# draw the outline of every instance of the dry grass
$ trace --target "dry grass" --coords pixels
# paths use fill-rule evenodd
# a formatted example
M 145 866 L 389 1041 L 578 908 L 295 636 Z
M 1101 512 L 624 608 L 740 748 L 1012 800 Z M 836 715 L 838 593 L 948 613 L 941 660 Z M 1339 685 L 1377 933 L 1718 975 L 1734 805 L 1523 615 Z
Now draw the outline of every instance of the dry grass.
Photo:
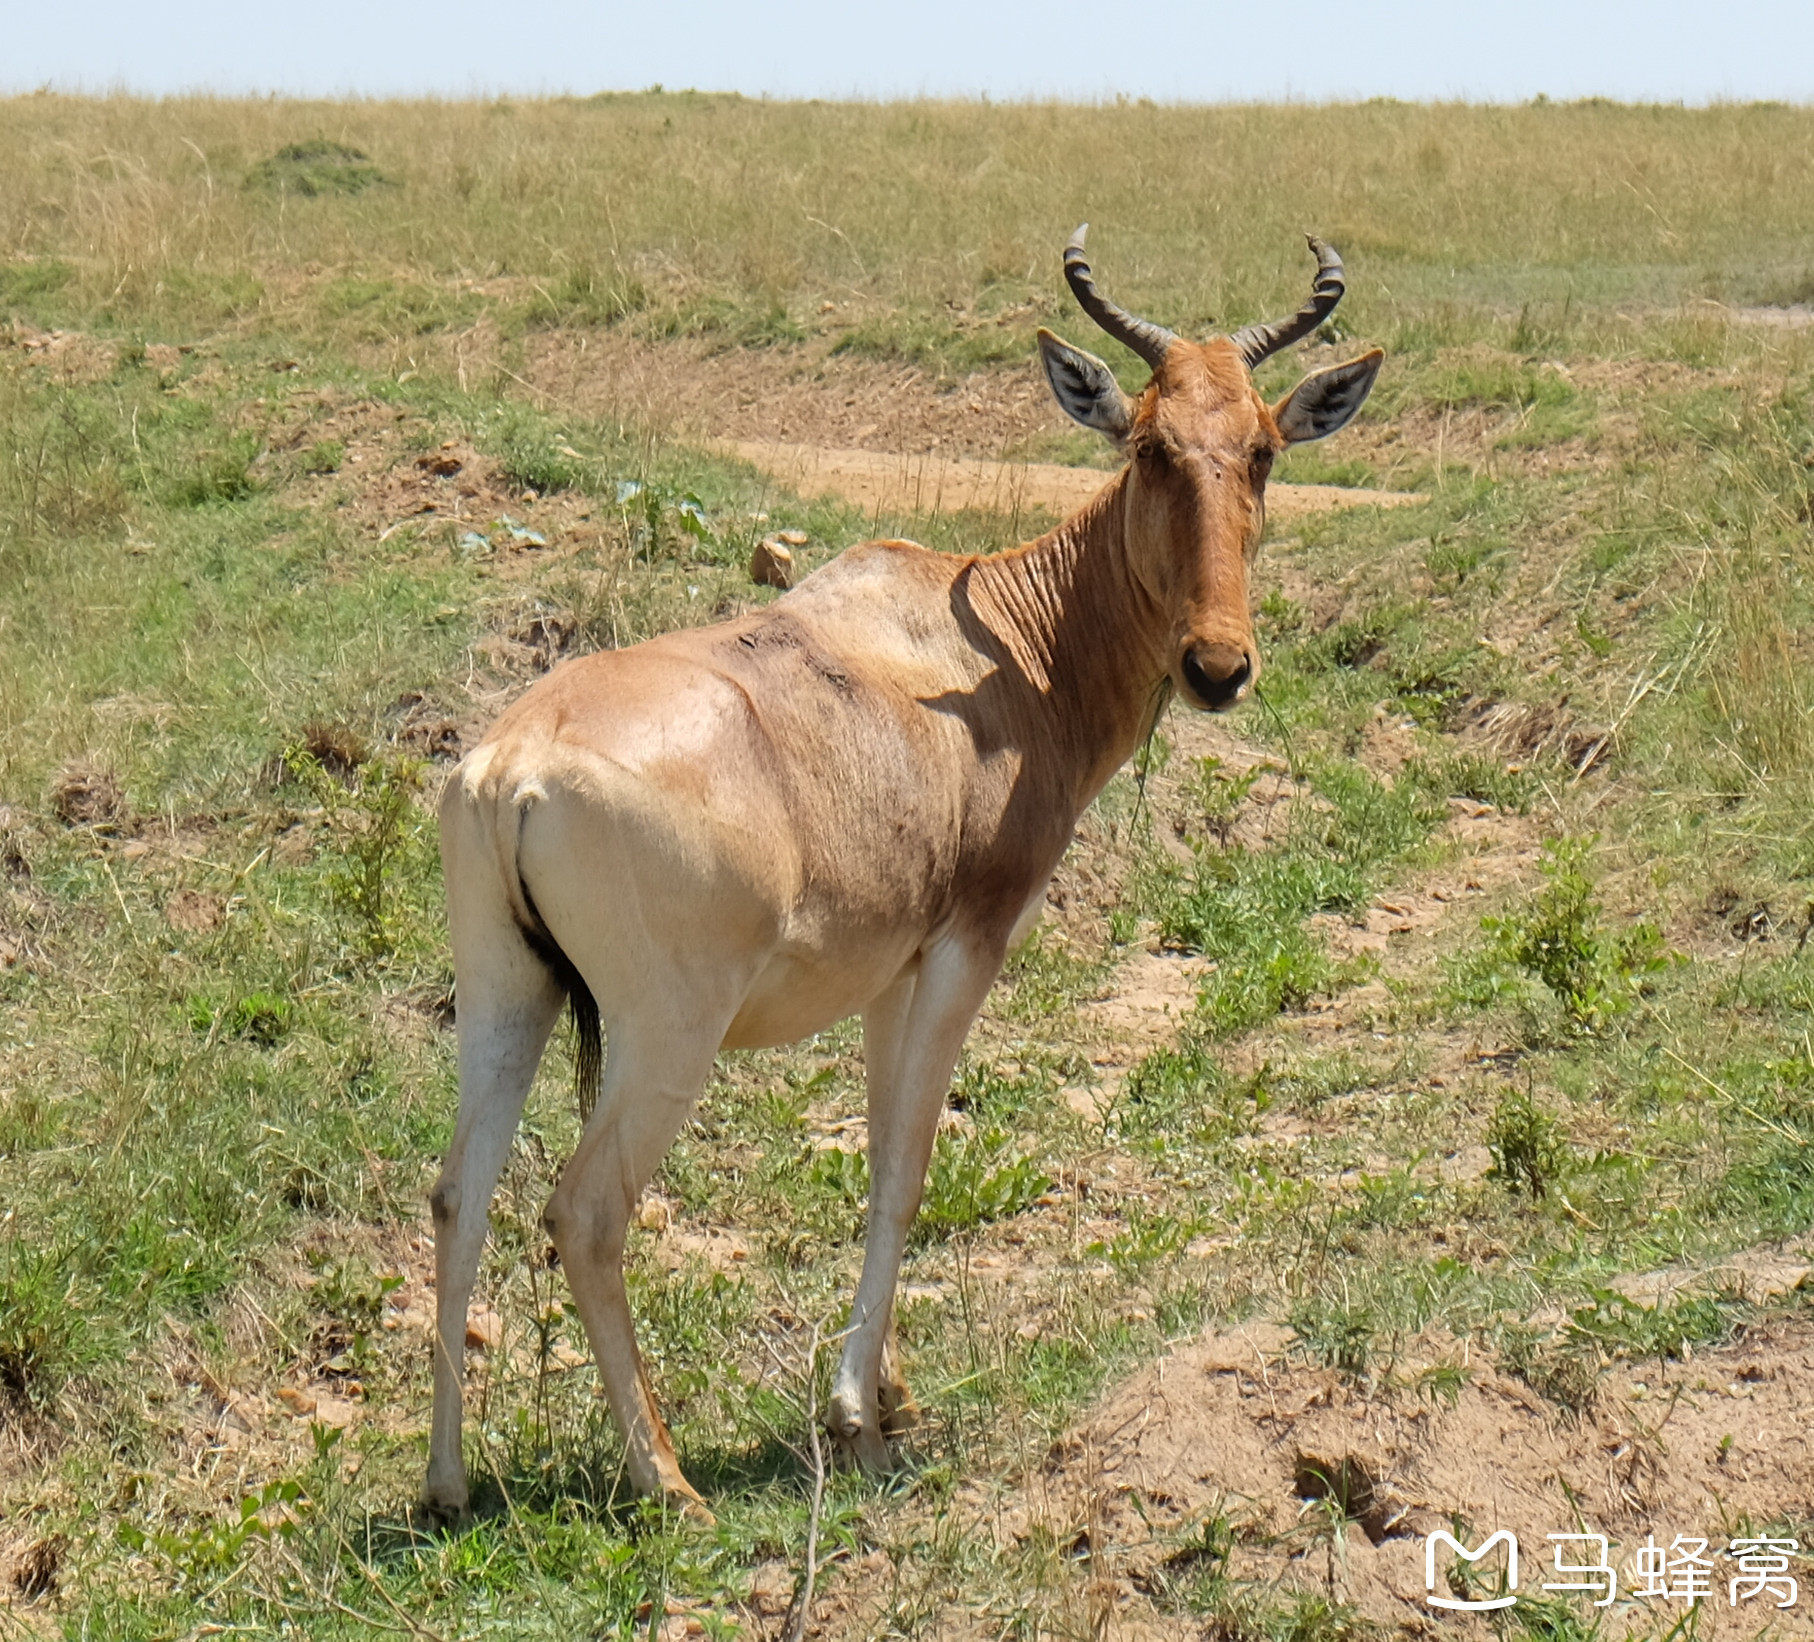
M 1117 281 L 1178 323 L 1232 325 L 1271 305 L 1301 278 L 1301 231 L 1315 227 L 1370 275 L 1357 283 L 1354 321 L 1377 333 L 1435 303 L 1450 317 L 1538 300 L 1634 303 L 1767 298 L 1808 279 L 1805 225 L 1814 211 L 1814 112 L 1775 106 L 1633 110 L 1598 104 L 1512 108 L 1401 105 L 1202 109 L 934 103 L 876 107 L 780 104 L 684 93 L 480 105 L 20 97 L 0 103 L 0 250 L 65 263 L 84 302 L 129 316 L 320 323 L 305 292 L 351 274 L 398 279 L 456 305 L 467 282 L 512 279 L 556 305 L 658 304 L 673 323 L 703 323 L 702 298 L 779 303 L 801 321 L 820 300 L 853 297 L 891 310 L 1046 290 L 1055 246 L 1073 222 L 1092 216 Z M 307 196 L 261 183 L 258 168 L 288 144 L 326 137 L 367 155 L 385 180 L 358 193 Z M 341 290 L 329 306 L 360 306 L 360 292 Z

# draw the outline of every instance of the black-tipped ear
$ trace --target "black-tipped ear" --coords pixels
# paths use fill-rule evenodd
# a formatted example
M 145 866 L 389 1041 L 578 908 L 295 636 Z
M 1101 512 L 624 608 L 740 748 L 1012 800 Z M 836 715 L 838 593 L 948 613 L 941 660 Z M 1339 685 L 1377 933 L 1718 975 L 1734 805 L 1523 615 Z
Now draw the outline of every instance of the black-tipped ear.
M 1106 364 L 1094 356 L 1067 343 L 1043 327 L 1036 332 L 1046 375 L 1060 406 L 1075 422 L 1105 435 L 1118 445 L 1125 441 L 1132 427 L 1132 405 Z
M 1384 357 L 1383 351 L 1376 349 L 1354 360 L 1307 376 L 1273 410 L 1274 421 L 1287 443 L 1292 444 L 1322 439 L 1339 430 L 1354 416 L 1370 392 Z

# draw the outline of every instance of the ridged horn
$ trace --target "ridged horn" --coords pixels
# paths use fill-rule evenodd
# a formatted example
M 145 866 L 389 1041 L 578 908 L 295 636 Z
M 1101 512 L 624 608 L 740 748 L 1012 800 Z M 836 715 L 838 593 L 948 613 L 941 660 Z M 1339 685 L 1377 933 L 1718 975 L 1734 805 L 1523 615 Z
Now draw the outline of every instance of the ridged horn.
M 1268 324 L 1243 327 L 1232 337 L 1250 370 L 1272 354 L 1312 333 L 1332 312 L 1344 294 L 1345 285 L 1342 260 L 1335 250 L 1313 236 L 1307 236 L 1307 244 L 1319 263 L 1310 301 L 1289 319 Z
M 1155 371 L 1159 369 L 1167 350 L 1176 339 L 1174 333 L 1153 323 L 1129 314 L 1096 292 L 1084 247 L 1088 226 L 1085 222 L 1076 229 L 1064 251 L 1064 273 L 1071 290 L 1082 308 L 1107 334 L 1126 345 Z

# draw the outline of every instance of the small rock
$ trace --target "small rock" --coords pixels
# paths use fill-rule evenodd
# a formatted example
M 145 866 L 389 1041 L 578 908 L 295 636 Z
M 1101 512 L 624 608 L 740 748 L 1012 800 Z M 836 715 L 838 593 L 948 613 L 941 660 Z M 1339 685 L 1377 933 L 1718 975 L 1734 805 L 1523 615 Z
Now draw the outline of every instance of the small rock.
M 481 1305 L 469 1310 L 465 1333 L 465 1343 L 468 1348 L 495 1350 L 502 1341 L 502 1319 L 493 1307 Z
M 358 1413 L 357 1405 L 349 1399 L 333 1396 L 323 1396 L 318 1399 L 314 1417 L 319 1423 L 335 1429 L 343 1429 L 353 1423 Z
M 753 583 L 785 590 L 793 587 L 795 567 L 792 552 L 778 537 L 764 537 L 752 552 L 748 573 Z
M 639 1210 L 638 1222 L 642 1229 L 655 1233 L 665 1232 L 670 1226 L 673 1218 L 671 1207 L 664 1198 L 651 1193 L 644 1198 Z
M 308 1392 L 292 1387 L 281 1387 L 276 1394 L 277 1398 L 294 1417 L 305 1418 L 314 1415 L 318 1408 L 318 1399 Z
M 761 1565 L 752 1576 L 748 1601 L 760 1616 L 771 1618 L 785 1614 L 791 1606 L 794 1593 L 794 1575 L 786 1563 L 773 1561 Z
M 791 548 L 804 547 L 809 541 L 809 536 L 806 531 L 795 529 L 790 529 L 777 532 L 774 539 Z

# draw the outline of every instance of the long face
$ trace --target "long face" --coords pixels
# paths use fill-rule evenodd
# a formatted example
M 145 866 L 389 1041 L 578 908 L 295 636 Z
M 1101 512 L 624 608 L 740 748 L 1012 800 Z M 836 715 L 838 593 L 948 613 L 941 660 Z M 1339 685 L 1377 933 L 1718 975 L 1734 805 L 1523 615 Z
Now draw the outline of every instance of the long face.
M 1178 694 L 1193 707 L 1217 712 L 1235 706 L 1251 689 L 1261 668 L 1249 607 L 1248 573 L 1263 534 L 1266 483 L 1276 454 L 1291 444 L 1324 437 L 1345 425 L 1366 398 L 1384 355 L 1378 351 L 1306 377 L 1275 406 L 1268 407 L 1254 390 L 1250 371 L 1261 359 L 1315 330 L 1343 292 L 1341 259 L 1314 239 L 1319 268 L 1310 303 L 1290 320 L 1198 343 L 1126 314 L 1097 293 L 1083 251 L 1083 228 L 1066 249 L 1065 274 L 1086 313 L 1153 367 L 1152 382 L 1131 400 L 1104 363 L 1043 329 L 1038 333 L 1043 363 L 1060 406 L 1076 421 L 1105 435 L 1128 455 L 1123 522 L 1129 566 L 1169 625 L 1167 672 Z
M 1243 699 L 1259 675 L 1260 661 L 1250 614 L 1248 574 L 1262 536 L 1267 477 L 1283 439 L 1231 341 L 1220 338 L 1205 344 L 1175 341 L 1148 389 L 1137 399 L 1126 447 L 1130 460 L 1124 517 L 1130 561 L 1149 595 L 1173 621 L 1168 653 L 1170 679 L 1181 698 L 1198 709 L 1224 711 Z

